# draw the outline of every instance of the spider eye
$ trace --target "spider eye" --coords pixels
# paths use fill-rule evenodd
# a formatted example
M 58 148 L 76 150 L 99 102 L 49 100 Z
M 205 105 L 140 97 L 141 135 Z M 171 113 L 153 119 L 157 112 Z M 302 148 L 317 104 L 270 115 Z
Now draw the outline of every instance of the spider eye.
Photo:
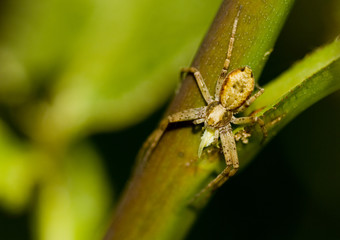
M 249 67 L 243 67 L 234 70 L 229 73 L 225 81 L 222 86 L 220 94 L 220 101 L 223 106 L 228 110 L 232 110 L 236 109 L 242 105 L 251 95 L 254 89 L 254 80 L 253 76 L 252 71 Z

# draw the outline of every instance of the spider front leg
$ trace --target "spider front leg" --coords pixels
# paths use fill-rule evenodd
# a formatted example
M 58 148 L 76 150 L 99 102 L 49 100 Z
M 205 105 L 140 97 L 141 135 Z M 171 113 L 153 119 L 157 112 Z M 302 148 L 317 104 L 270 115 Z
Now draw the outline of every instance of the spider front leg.
M 206 107 L 202 107 L 200 108 L 194 108 L 186 110 L 172 114 L 165 118 L 161 121 L 158 127 L 148 138 L 143 145 L 137 157 L 139 164 L 137 164 L 143 167 L 149 158 L 151 154 L 159 142 L 165 131 L 169 123 L 180 122 L 184 121 L 199 120 L 205 118 L 206 112 Z
M 227 76 L 228 71 L 230 63 L 233 47 L 235 39 L 236 32 L 239 19 L 239 16 L 242 8 L 241 6 L 236 16 L 234 21 L 231 35 L 227 52 L 227 56 L 224 63 L 223 68 L 217 81 L 215 89 L 215 100 L 218 101 L 219 101 L 221 89 L 224 81 Z
M 201 93 L 207 104 L 209 104 L 214 101 L 213 100 L 212 96 L 211 96 L 203 78 L 201 74 L 198 69 L 194 67 L 189 67 L 191 68 L 185 68 L 181 69 L 181 76 L 185 73 L 191 73 L 193 74 L 199 88 Z

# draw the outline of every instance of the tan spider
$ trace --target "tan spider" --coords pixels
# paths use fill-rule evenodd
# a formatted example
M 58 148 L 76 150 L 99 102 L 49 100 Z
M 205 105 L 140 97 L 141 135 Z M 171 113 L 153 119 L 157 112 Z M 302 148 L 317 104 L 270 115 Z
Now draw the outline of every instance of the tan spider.
M 212 188 L 220 185 L 223 180 L 229 176 L 233 175 L 239 167 L 239 163 L 234 136 L 232 132 L 231 123 L 236 124 L 246 124 L 258 122 L 263 127 L 263 121 L 257 117 L 252 116 L 236 118 L 234 115 L 243 111 L 263 93 L 264 89 L 260 88 L 258 92 L 251 96 L 254 89 L 255 83 L 251 68 L 246 66 L 236 69 L 227 74 L 230 62 L 239 16 L 241 10 L 240 8 L 234 21 L 226 59 L 222 71 L 216 84 L 215 97 L 211 96 L 207 87 L 199 70 L 193 67 L 182 69 L 182 73 L 192 73 L 194 76 L 200 91 L 208 106 L 189 109 L 169 115 L 168 117 L 162 120 L 159 126 L 150 136 L 145 143 L 141 151 L 142 159 L 144 163 L 158 143 L 169 123 L 188 121 L 193 121 L 194 125 L 204 123 L 204 133 L 202 137 L 198 152 L 199 158 L 204 148 L 216 142 L 220 139 L 227 168 L 221 173 L 210 183 L 208 187 Z M 233 167 L 233 171 L 230 171 L 231 164 Z

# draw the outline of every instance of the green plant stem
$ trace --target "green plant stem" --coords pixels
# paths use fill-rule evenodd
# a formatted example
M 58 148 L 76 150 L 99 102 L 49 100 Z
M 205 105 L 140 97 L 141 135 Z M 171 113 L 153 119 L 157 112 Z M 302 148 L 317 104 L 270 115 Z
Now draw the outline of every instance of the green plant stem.
M 118 206 L 115 217 L 106 239 L 132 240 L 139 239 L 182 239 L 198 215 L 198 209 L 204 206 L 204 202 L 195 209 L 190 208 L 189 204 L 193 197 L 211 180 L 212 174 L 223 164 L 223 159 L 216 149 L 212 152 L 205 151 L 201 159 L 198 159 L 197 152 L 202 131 L 193 131 L 192 125 L 180 124 L 169 127 L 142 172 L 135 172 Z M 204 77 L 208 87 L 212 93 L 225 59 L 231 32 L 232 24 L 238 10 L 242 6 L 231 62 L 230 69 L 246 65 L 253 69 L 255 78 L 258 78 L 293 2 L 292 0 L 283 1 L 271 0 L 265 2 L 260 0 L 237 0 L 233 1 L 224 1 L 192 65 L 198 68 Z M 166 114 L 204 105 L 204 102 L 193 79 L 190 75 L 186 78 Z

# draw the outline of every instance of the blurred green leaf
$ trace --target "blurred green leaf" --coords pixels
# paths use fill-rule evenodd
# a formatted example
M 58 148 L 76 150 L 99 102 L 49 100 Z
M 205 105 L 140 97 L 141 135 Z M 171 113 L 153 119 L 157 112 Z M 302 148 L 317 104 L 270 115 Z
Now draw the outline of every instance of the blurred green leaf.
M 152 111 L 166 100 L 172 92 L 178 79 L 178 72 L 180 67 L 188 65 L 194 51 L 198 45 L 217 9 L 221 0 L 207 1 L 198 2 L 193 0 L 179 1 L 181 0 L 157 2 L 153 0 L 130 0 L 123 3 L 119 1 L 109 2 L 96 11 L 84 35 L 69 66 L 61 77 L 57 87 L 53 105 L 51 111 L 56 110 L 55 115 L 60 115 L 59 104 L 63 104 L 65 100 L 60 100 L 60 94 L 72 104 L 72 110 L 68 109 L 63 111 L 67 114 L 72 111 L 71 119 L 79 122 L 88 121 L 88 130 L 116 129 L 128 126 L 139 121 L 149 115 Z
M 64 158 L 60 158 L 55 167 L 50 170 L 46 169 L 45 179 L 41 183 L 38 200 L 36 218 L 36 224 L 35 228 L 37 239 L 48 240 L 59 239 L 68 240 L 86 240 L 101 239 L 111 212 L 112 204 L 112 191 L 108 183 L 107 178 L 99 157 L 88 143 L 73 148 Z
M 38 175 L 34 167 L 39 155 L 32 150 L 29 146 L 20 141 L 12 135 L 5 124 L 0 121 L 0 204 L 13 213 L 19 213 L 23 211 L 29 202 L 34 187 L 37 183 Z
M 42 141 L 64 142 L 77 136 L 90 133 L 94 131 L 124 128 L 142 120 L 168 99 L 178 81 L 178 73 L 180 68 L 188 65 L 218 6 L 221 0 L 205 1 L 181 0 L 157 2 L 153 0 L 105 1 L 87 1 L 83 3 L 74 0 L 71 5 L 63 1 L 48 2 L 36 0 L 34 3 L 22 0 L 22 8 L 17 8 L 10 3 L 8 16 L 4 17 L 6 24 L 1 28 L 6 36 L 0 44 L 0 63 L 1 61 L 0 78 L 4 79 L 0 86 L 3 102 L 20 102 L 21 111 L 17 113 L 17 118 L 27 134 Z M 51 132 L 51 127 L 57 131 Z M 23 122 L 22 115 L 26 116 Z M 26 99 L 31 99 L 27 104 Z
M 100 3 L 99 1 L 91 0 L 82 1 L 78 0 L 67 1 L 61 0 L 28 0 L 8 1 L 1 1 L 0 28 L 0 102 L 12 105 L 15 104 L 21 104 L 30 99 L 37 97 L 36 95 L 47 94 L 41 92 L 48 90 L 55 80 L 60 71 L 67 62 L 73 51 L 74 45 L 86 25 L 96 5 Z

